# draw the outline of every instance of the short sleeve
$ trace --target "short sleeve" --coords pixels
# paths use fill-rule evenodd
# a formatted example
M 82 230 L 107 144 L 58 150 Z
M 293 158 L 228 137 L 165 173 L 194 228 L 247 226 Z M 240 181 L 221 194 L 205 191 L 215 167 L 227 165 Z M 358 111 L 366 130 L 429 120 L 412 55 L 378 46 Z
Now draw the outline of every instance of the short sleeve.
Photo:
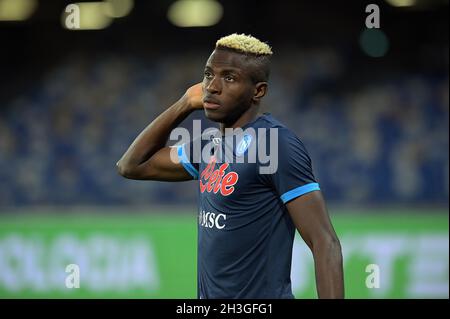
M 211 155 L 216 143 L 213 143 L 213 137 L 217 136 L 221 132 L 216 129 L 212 129 L 210 130 L 206 130 L 199 136 L 193 139 L 188 143 L 177 145 L 177 154 L 181 164 L 182 164 L 185 169 L 195 180 L 199 180 L 199 174 L 200 164 L 203 158 L 207 158 L 207 156 Z
M 299 138 L 289 131 L 285 132 L 279 130 L 278 157 L 278 169 L 271 175 L 269 179 L 272 186 L 284 204 L 300 196 L 313 191 L 320 190 L 319 185 L 314 177 L 311 160 L 307 151 L 304 145 Z
M 193 179 L 198 180 L 199 176 L 199 155 L 194 152 L 195 148 L 194 147 L 194 143 L 199 141 L 199 139 L 195 139 L 187 143 L 181 144 L 176 146 L 177 150 L 177 154 L 180 161 L 184 168 L 193 178 Z

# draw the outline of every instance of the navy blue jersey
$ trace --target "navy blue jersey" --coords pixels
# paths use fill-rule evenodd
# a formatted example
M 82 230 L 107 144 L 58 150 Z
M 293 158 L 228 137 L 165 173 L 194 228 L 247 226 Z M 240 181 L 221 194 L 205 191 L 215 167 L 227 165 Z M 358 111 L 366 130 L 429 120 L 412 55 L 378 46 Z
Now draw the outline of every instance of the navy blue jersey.
M 200 137 L 201 148 L 193 146 L 196 140 L 178 146 L 178 156 L 185 169 L 198 181 L 199 193 L 198 234 L 198 298 L 293 298 L 290 279 L 292 252 L 295 228 L 285 205 L 289 200 L 320 189 L 312 170 L 311 160 L 303 144 L 297 136 L 275 119 L 269 113 L 265 113 L 243 127 L 243 132 L 230 139 L 224 136 L 206 138 Z M 264 147 L 266 155 L 271 153 L 272 166 L 262 156 L 253 156 Z M 272 167 L 268 172 L 262 169 Z M 275 134 L 277 144 L 273 143 Z

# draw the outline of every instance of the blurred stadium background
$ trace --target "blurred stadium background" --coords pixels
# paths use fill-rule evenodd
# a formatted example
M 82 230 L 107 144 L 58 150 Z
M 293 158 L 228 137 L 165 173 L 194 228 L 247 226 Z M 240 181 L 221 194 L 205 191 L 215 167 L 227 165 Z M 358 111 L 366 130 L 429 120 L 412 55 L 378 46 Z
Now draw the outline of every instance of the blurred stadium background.
M 132 181 L 123 179 L 116 173 L 115 164 L 137 134 L 164 109 L 178 99 L 187 87 L 201 80 L 204 64 L 218 37 L 234 32 L 251 34 L 269 42 L 275 51 L 269 92 L 262 108 L 284 122 L 300 136 L 308 148 L 334 223 L 343 245 L 347 298 L 449 298 L 449 264 L 448 224 L 449 174 L 448 0 L 318 1 L 156 0 L 152 1 L 114 0 L 98 2 L 79 2 L 80 29 L 72 30 L 65 25 L 69 15 L 64 11 L 71 1 L 0 0 L 0 253 L 0 298 L 76 298 L 80 297 L 143 298 L 196 298 L 196 188 L 194 182 L 170 183 Z M 294 291 L 297 298 L 315 298 L 312 256 L 298 237 L 295 243 L 292 273 Z M 367 29 L 365 7 L 371 3 L 380 5 L 381 29 Z M 72 263 L 80 265 L 80 289 L 67 289 L 65 266 Z M 380 288 L 368 289 L 366 285 L 368 264 L 380 265 Z M 203 128 L 213 125 L 199 111 L 181 124 L 190 129 L 193 119 L 201 119 Z

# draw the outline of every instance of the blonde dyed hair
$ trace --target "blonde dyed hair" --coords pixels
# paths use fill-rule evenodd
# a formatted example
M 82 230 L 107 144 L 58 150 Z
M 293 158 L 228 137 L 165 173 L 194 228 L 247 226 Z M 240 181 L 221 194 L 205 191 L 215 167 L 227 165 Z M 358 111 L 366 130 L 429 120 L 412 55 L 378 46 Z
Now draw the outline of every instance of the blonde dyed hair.
M 221 38 L 216 42 L 216 48 L 227 48 L 238 51 L 244 53 L 251 54 L 259 56 L 271 56 L 273 53 L 271 48 L 269 45 L 250 35 L 240 34 L 235 33 Z

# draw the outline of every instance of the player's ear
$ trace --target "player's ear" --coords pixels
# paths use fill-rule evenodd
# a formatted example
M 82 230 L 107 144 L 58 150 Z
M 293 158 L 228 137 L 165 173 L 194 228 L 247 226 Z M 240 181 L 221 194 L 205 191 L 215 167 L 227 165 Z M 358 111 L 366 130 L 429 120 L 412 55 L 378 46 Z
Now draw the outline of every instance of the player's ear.
M 259 82 L 255 84 L 253 99 L 254 102 L 258 102 L 266 95 L 268 88 L 268 83 L 266 82 Z

